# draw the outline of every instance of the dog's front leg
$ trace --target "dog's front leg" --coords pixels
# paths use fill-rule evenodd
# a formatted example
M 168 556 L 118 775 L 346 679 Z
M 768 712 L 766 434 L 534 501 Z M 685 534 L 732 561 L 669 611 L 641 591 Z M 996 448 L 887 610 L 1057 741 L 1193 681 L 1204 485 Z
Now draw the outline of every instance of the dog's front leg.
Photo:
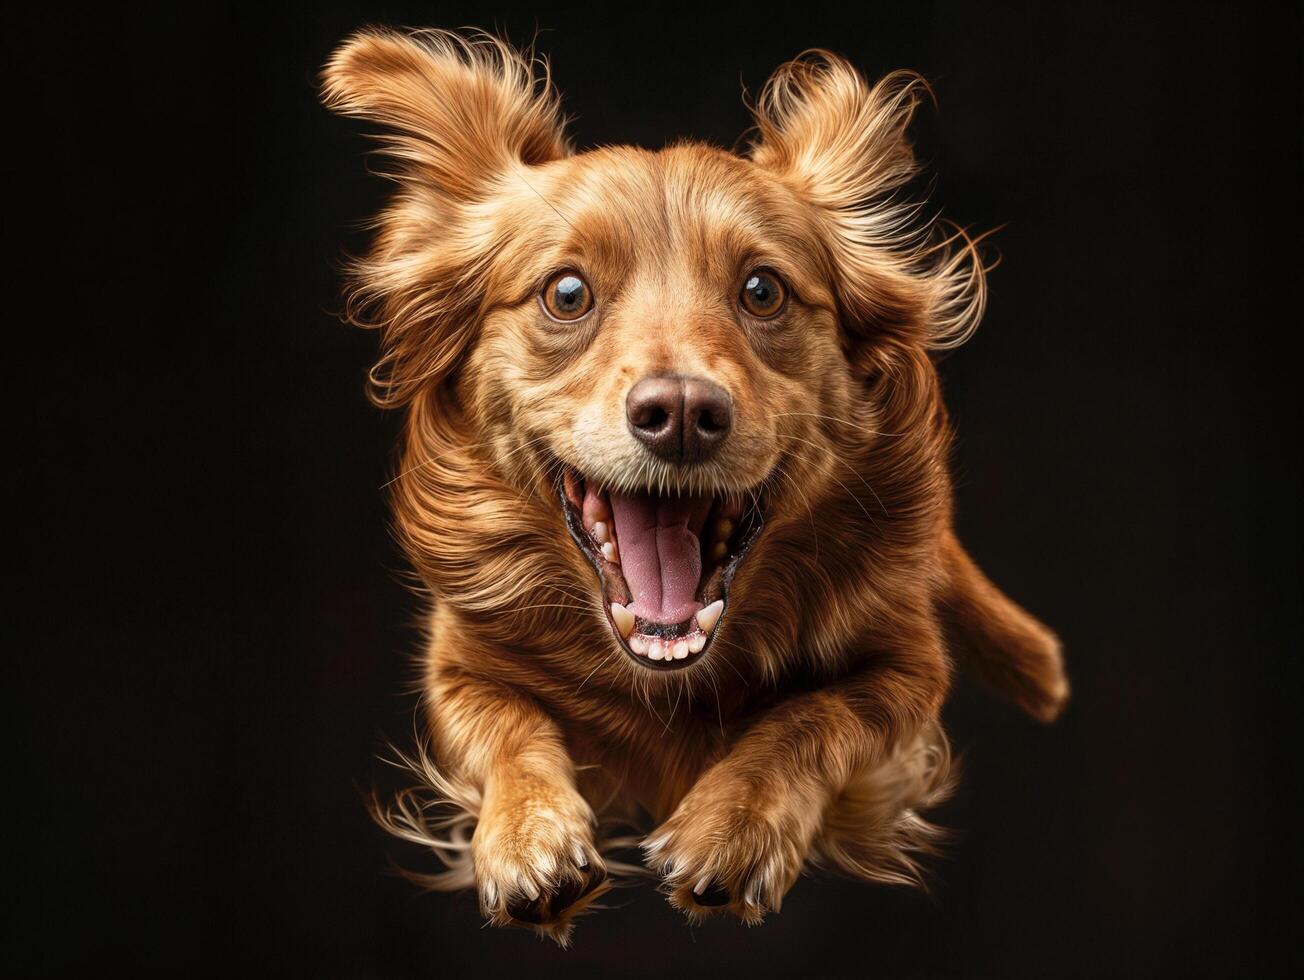
M 557 725 L 528 696 L 461 666 L 441 664 L 436 657 L 429 674 L 432 727 L 442 763 L 481 791 L 481 806 L 471 844 L 476 882 L 483 914 L 496 924 L 525 923 L 564 943 L 572 916 L 607 889 L 605 868 L 593 840 L 594 812 L 576 788 L 572 763 Z
M 884 760 L 895 747 L 936 722 L 948 683 L 948 671 L 936 626 L 924 622 L 917 632 L 917 642 L 904 652 L 873 654 L 852 673 L 820 690 L 792 696 L 766 713 L 734 743 L 727 755 L 701 775 L 670 816 L 643 844 L 650 863 L 663 877 L 672 905 L 695 917 L 726 908 L 747 922 L 759 922 L 767 911 L 775 911 L 800 872 L 828 807 L 856 775 Z

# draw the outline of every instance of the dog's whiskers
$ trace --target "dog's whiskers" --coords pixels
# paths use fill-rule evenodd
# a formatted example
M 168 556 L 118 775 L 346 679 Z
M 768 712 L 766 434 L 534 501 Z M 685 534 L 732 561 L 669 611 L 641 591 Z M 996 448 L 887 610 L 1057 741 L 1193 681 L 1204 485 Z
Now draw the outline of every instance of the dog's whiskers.
M 871 435 L 888 438 L 897 438 L 907 434 L 905 433 L 887 433 L 864 426 L 846 419 L 822 413 L 808 412 L 778 412 L 772 417 L 810 417 L 835 422 Z
M 490 446 L 495 445 L 496 440 L 487 440 L 469 445 L 452 447 L 444 452 L 431 456 L 401 472 L 385 483 L 381 485 L 380 489 L 386 489 L 400 480 L 455 453 L 467 453 Z M 539 443 L 547 440 L 548 436 L 539 436 L 527 440 L 522 444 L 511 450 L 496 461 L 501 462 Z
M 531 610 L 555 608 L 556 609 L 564 609 L 576 612 L 589 612 L 588 607 L 573 604 L 559 603 L 537 603 L 539 604 L 522 605 L 511 605 L 507 607 L 512 613 L 516 613 Z
M 590 678 L 615 655 L 620 651 L 612 650 L 586 675 L 577 688 L 575 692 L 576 696 L 580 694 Z
M 814 541 L 814 563 L 818 565 L 820 548 L 818 528 L 810 502 L 809 497 L 792 476 L 781 469 L 777 469 L 777 473 L 791 484 L 796 492 L 800 494 L 808 513 Z M 792 453 L 787 448 L 784 453 Z
M 813 441 L 796 436 L 790 437 L 820 450 L 827 457 L 847 468 L 852 474 L 856 476 L 875 499 L 884 516 L 890 516 L 881 499 L 860 472 L 835 453 Z M 876 528 L 880 527 L 874 519 L 865 508 L 859 497 L 835 476 L 829 475 L 855 500 L 867 517 Z M 811 462 L 807 457 L 797 456 L 805 462 Z

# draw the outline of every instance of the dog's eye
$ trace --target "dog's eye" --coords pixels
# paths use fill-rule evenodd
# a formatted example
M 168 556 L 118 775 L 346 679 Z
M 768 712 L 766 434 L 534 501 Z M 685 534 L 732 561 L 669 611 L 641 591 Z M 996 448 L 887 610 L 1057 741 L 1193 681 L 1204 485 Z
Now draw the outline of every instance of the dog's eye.
M 566 271 L 556 275 L 546 284 L 540 298 L 546 311 L 552 318 L 561 321 L 575 321 L 589 312 L 593 305 L 592 293 L 587 283 L 574 271 Z
M 783 306 L 787 294 L 781 280 L 774 274 L 765 270 L 758 270 L 749 274 L 745 280 L 740 295 L 740 301 L 744 309 L 753 316 L 759 318 L 768 318 L 777 314 Z

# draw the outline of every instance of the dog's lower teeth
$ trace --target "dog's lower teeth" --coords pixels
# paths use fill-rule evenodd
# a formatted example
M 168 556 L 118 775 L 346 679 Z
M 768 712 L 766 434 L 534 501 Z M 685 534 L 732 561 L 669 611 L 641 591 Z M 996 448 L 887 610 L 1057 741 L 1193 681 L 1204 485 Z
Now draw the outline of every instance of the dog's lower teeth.
M 726 541 L 733 532 L 734 525 L 731 520 L 725 519 L 719 521 L 716 526 L 715 533 L 716 537 L 721 541 Z
M 611 540 L 608 527 L 605 522 L 599 521 L 593 524 L 591 531 L 594 540 L 600 545 L 607 543 Z
M 658 661 L 684 660 L 693 655 L 701 652 L 705 647 L 708 639 L 705 633 L 696 631 L 691 634 L 677 639 L 667 639 L 639 633 L 632 633 L 625 638 L 629 649 L 638 656 L 646 656 L 649 660 Z M 613 609 L 620 605 L 613 603 Z
M 609 541 L 601 545 L 601 552 L 604 558 L 609 562 L 613 564 L 619 564 L 619 556 L 617 548 L 614 542 Z
M 713 559 L 718 561 L 724 558 L 728 550 L 727 545 L 722 541 L 715 544 L 711 551 L 711 556 Z

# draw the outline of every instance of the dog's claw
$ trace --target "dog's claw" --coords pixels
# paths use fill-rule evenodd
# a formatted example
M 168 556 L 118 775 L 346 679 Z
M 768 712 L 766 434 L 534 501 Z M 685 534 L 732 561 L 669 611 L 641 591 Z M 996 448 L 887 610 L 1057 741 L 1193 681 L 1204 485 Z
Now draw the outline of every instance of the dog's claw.
M 582 870 L 588 869 L 589 864 L 589 860 L 582 846 L 578 842 L 572 845 L 572 856 L 577 866 Z

